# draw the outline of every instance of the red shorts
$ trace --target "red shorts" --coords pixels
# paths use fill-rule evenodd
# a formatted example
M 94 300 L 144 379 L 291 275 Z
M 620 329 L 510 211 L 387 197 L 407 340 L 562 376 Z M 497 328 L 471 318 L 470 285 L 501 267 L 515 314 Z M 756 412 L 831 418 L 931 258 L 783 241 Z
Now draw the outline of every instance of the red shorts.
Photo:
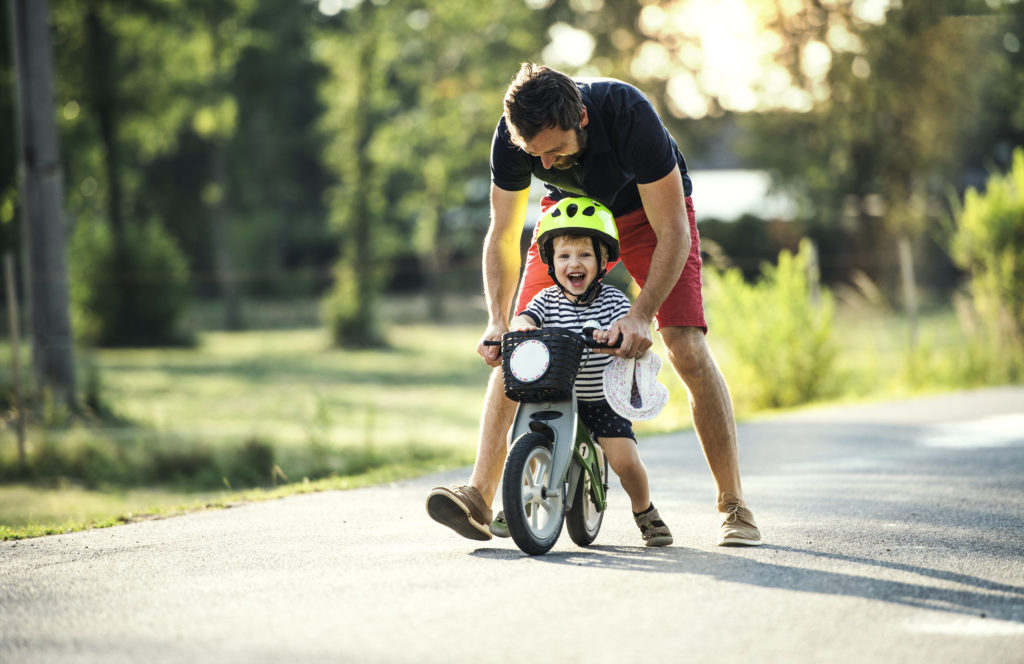
M 708 332 L 703 309 L 701 286 L 701 261 L 694 207 L 690 197 L 686 197 L 685 201 L 692 242 L 689 255 L 679 279 L 656 314 L 655 321 L 658 329 L 665 327 L 696 327 Z M 643 208 L 616 218 L 616 224 L 619 232 L 621 260 L 629 273 L 642 289 L 650 267 L 650 261 L 657 239 Z M 521 312 L 537 293 L 553 284 L 539 255 L 536 239 L 536 229 L 530 246 L 515 308 L 516 313 Z M 545 197 L 541 202 L 542 212 L 554 204 L 555 200 Z M 608 267 L 609 271 L 616 263 L 610 263 Z

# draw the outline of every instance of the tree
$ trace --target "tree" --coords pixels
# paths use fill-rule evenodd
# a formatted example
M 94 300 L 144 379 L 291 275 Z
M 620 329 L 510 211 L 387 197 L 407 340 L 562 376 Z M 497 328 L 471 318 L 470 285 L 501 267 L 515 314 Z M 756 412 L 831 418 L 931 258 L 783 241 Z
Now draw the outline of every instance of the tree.
M 848 227 L 859 252 L 873 261 L 859 266 L 884 282 L 902 284 L 902 298 L 911 322 L 911 342 L 915 336 L 917 288 L 915 260 L 922 237 L 939 223 L 948 191 L 964 169 L 964 161 L 981 116 L 982 92 L 991 84 L 999 55 L 989 48 L 1000 24 L 990 10 L 980 17 L 966 14 L 985 7 L 973 2 L 907 0 L 887 12 L 882 22 L 870 22 L 856 13 L 857 2 L 805 3 L 799 12 L 781 17 L 776 27 L 785 40 L 781 57 L 814 104 L 808 113 L 779 113 L 766 118 L 751 117 L 744 123 L 756 138 L 748 152 L 757 165 L 771 169 L 782 186 L 804 196 L 821 224 Z M 806 55 L 811 45 L 827 49 L 829 63 L 823 80 L 809 76 Z M 891 264 L 900 266 L 897 278 L 886 267 Z
M 324 307 L 337 343 L 358 345 L 382 342 L 375 318 L 376 299 L 383 286 L 387 263 L 399 252 L 413 251 L 427 265 L 434 294 L 443 291 L 442 277 L 455 247 L 472 245 L 476 253 L 487 221 L 486 192 L 488 151 L 495 124 L 500 115 L 502 92 L 521 61 L 531 58 L 543 42 L 542 15 L 523 4 L 490 2 L 472 8 L 454 0 L 441 0 L 428 4 L 399 0 L 386 3 L 362 2 L 334 17 L 325 30 L 320 57 L 332 75 L 323 88 L 328 111 L 323 122 L 331 137 L 325 155 L 339 179 L 329 198 L 332 220 L 342 236 L 341 256 L 335 269 L 335 286 Z
M 388 8 L 364 2 L 347 13 L 346 20 L 350 41 L 336 43 L 328 56 L 339 87 L 328 88 L 337 95 L 333 112 L 343 114 L 343 119 L 336 115 L 339 131 L 332 145 L 334 154 L 327 159 L 343 176 L 342 186 L 334 190 L 332 205 L 334 220 L 344 235 L 341 257 L 335 269 L 335 284 L 325 304 L 328 322 L 335 344 L 368 347 L 382 345 L 384 340 L 378 326 L 376 308 L 380 287 L 380 269 L 382 249 L 378 240 L 384 236 L 385 223 L 380 194 L 375 192 L 377 170 L 371 158 L 370 145 L 376 129 L 386 118 L 388 85 L 380 79 L 382 67 L 390 54 L 383 52 L 387 33 L 383 28 L 388 22 L 380 17 Z M 347 124 L 349 131 L 341 131 Z
M 21 209 L 25 236 L 34 374 L 39 388 L 50 392 L 55 401 L 65 404 L 72 412 L 77 406 L 74 358 L 69 314 L 63 200 L 63 185 L 54 105 L 52 56 L 49 33 L 49 9 L 46 0 L 10 0 L 10 26 L 14 51 L 14 65 L 17 72 L 17 112 L 19 132 L 19 158 L 22 181 Z
M 94 275 L 96 283 L 74 283 L 72 302 L 77 319 L 103 317 L 86 327 L 101 334 L 85 334 L 83 340 L 103 345 L 137 345 L 177 343 L 182 339 L 175 329 L 166 329 L 166 304 L 176 303 L 171 320 L 179 319 L 185 302 L 174 292 L 159 303 L 160 316 L 139 315 L 153 305 L 153 292 L 165 278 L 170 292 L 180 290 L 180 275 L 154 274 L 155 265 L 140 264 L 140 258 L 148 249 L 134 245 L 144 238 L 167 233 L 158 220 L 140 219 L 137 213 L 139 173 L 143 164 L 171 146 L 165 130 L 182 122 L 182 105 L 168 102 L 167 88 L 174 76 L 145 72 L 177 71 L 158 51 L 168 30 L 155 30 L 168 15 L 168 7 L 155 1 L 130 5 L 112 0 L 57 0 L 54 35 L 61 78 L 57 96 L 62 100 L 63 136 L 69 149 L 65 168 L 71 183 L 70 209 L 76 225 L 109 225 L 109 232 L 92 235 L 110 239 L 109 253 L 72 256 L 76 273 Z M 106 306 L 89 311 L 81 311 L 83 304 L 100 299 Z M 177 245 L 161 241 L 156 247 L 178 254 Z M 166 256 L 170 264 L 180 264 L 180 256 Z
M 227 329 L 236 330 L 243 327 L 239 288 L 233 264 L 229 225 L 230 217 L 228 206 L 228 156 L 229 142 L 236 129 L 237 103 L 230 91 L 230 75 L 247 40 L 247 30 L 238 27 L 241 18 L 243 24 L 249 9 L 239 0 L 204 0 L 199 2 L 188 3 L 189 14 L 198 14 L 194 32 L 201 41 L 208 65 L 200 75 L 200 86 L 203 91 L 201 105 L 193 119 L 193 128 L 210 143 L 211 153 L 210 173 L 201 198 L 206 205 L 215 270 L 214 274 L 224 308 L 224 324 Z
M 464 3 L 451 0 L 434 2 L 426 9 L 411 4 L 405 11 L 408 33 L 402 40 L 400 55 L 389 64 L 389 78 L 402 102 L 391 121 L 379 128 L 380 141 L 391 149 L 377 150 L 382 167 L 392 174 L 387 199 L 397 201 L 394 209 L 400 224 L 410 229 L 405 250 L 416 255 L 423 265 L 431 315 L 437 320 L 445 320 L 445 294 L 456 283 L 450 276 L 455 256 L 477 256 L 488 217 L 487 186 L 487 163 L 494 126 L 501 113 L 501 100 L 508 82 L 523 60 L 543 45 L 544 14 L 517 3 L 489 7 L 486 11 L 468 12 Z

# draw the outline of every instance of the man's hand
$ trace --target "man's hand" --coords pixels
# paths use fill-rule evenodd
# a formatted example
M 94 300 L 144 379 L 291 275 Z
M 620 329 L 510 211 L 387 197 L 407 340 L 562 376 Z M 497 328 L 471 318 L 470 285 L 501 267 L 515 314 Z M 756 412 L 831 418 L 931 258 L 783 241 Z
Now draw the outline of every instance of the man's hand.
M 477 347 L 477 352 L 489 366 L 495 367 L 501 366 L 500 353 L 499 355 L 500 346 L 485 346 L 483 341 L 501 341 L 502 335 L 508 331 L 508 326 L 501 324 L 491 324 L 485 331 Z
M 628 314 L 612 324 L 607 331 L 607 343 L 612 343 L 621 338 L 622 342 L 620 348 L 602 349 L 593 349 L 597 352 L 610 355 L 617 355 L 624 358 L 638 357 L 653 344 L 650 329 L 650 321 L 638 315 Z

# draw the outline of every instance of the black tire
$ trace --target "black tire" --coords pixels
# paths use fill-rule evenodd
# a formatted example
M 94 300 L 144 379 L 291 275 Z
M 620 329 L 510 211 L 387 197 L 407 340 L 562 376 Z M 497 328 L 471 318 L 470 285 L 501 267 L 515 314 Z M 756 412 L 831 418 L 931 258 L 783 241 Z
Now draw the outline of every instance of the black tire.
M 584 470 L 580 468 L 580 477 L 574 493 L 573 506 L 566 513 L 565 522 L 566 528 L 573 542 L 582 547 L 588 546 L 594 542 L 600 530 L 605 511 L 598 511 L 597 507 L 593 501 L 590 475 Z M 594 444 L 592 448 L 598 456 L 597 470 L 599 474 L 598 480 L 602 485 L 607 486 L 608 470 L 608 462 L 599 445 Z
M 525 553 L 532 555 L 543 555 L 552 548 L 560 535 L 564 518 L 564 501 L 561 496 L 548 496 L 546 488 L 552 462 L 552 443 L 542 434 L 531 432 L 522 435 L 514 443 L 507 459 L 503 479 L 503 507 L 509 531 L 517 546 Z

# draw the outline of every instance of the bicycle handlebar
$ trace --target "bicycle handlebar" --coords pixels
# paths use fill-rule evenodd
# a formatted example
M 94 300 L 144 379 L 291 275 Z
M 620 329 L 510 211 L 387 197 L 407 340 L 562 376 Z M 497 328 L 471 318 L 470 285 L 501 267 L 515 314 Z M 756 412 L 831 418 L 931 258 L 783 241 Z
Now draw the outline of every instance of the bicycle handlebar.
M 620 348 L 622 339 L 621 336 L 614 343 L 610 344 L 599 342 L 593 339 L 593 332 L 598 328 L 589 327 L 585 327 L 580 335 L 583 339 L 585 345 L 594 349 L 607 349 Z M 484 346 L 496 346 L 500 347 L 503 343 L 499 340 L 485 340 L 482 342 Z

